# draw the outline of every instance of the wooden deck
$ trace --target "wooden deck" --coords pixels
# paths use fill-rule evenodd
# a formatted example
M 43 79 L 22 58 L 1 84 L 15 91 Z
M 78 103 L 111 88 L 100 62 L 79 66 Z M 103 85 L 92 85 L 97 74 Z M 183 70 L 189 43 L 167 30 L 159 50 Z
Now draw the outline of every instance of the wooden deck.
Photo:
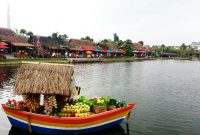
M 92 63 L 103 62 L 103 59 L 101 58 L 68 58 L 69 63 Z

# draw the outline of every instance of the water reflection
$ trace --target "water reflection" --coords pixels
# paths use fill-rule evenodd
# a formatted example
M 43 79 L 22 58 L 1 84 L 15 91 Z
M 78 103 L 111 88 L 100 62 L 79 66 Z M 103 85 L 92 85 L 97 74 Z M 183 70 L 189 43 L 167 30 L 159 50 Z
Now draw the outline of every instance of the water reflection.
M 83 135 L 129 135 L 129 131 L 127 128 L 127 131 L 125 131 L 122 127 L 118 125 L 119 126 L 116 126 L 103 130 L 96 132 L 89 133 L 85 134 L 80 134 Z M 11 127 L 11 128 L 8 135 L 29 135 L 27 134 L 32 135 L 44 135 L 42 134 L 37 134 L 35 133 L 29 134 L 29 132 L 26 132 L 20 129 L 15 127 Z M 65 135 L 69 135 L 71 134 L 67 134 Z M 127 127 L 128 128 L 128 124 Z
M 3 85 L 8 84 L 6 83 L 10 83 L 8 82 L 13 78 L 14 74 L 16 71 L 16 67 L 10 67 L 4 66 L 6 67 L 1 67 L 0 70 L 0 88 L 3 88 Z

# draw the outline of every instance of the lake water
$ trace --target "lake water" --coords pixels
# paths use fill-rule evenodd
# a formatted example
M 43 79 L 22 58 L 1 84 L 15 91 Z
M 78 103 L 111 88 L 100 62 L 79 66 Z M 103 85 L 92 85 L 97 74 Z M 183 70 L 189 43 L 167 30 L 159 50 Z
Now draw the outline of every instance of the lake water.
M 123 135 L 128 133 L 131 135 L 200 135 L 200 62 L 196 61 L 155 60 L 157 61 L 148 61 L 124 63 L 113 63 L 83 64 L 75 65 L 75 76 L 77 85 L 81 86 L 81 95 L 86 95 L 87 97 L 98 96 L 111 96 L 115 98 L 124 100 L 128 102 L 133 101 L 137 104 L 136 105 L 131 114 L 128 129 L 125 123 L 120 124 L 122 125 L 103 131 L 97 133 L 99 134 L 110 135 L 116 135 L 114 134 Z M 0 78 L 0 95 L 1 103 L 6 102 L 8 98 L 12 97 L 16 98 L 20 98 L 20 97 L 12 95 L 12 84 L 14 81 L 14 74 L 17 68 L 15 67 L 0 67 L 1 77 L 3 73 L 5 76 Z M 12 128 L 11 127 L 4 113 L 0 109 L 0 133 L 3 135 L 16 135 L 25 133 Z

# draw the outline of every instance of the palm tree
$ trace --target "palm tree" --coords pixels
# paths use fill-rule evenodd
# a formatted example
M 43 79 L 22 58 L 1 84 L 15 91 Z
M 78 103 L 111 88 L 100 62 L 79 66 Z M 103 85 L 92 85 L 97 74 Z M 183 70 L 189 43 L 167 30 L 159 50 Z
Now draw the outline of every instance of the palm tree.
M 54 32 L 56 33 L 52 33 L 52 35 L 48 37 L 50 38 L 53 45 L 54 46 L 58 46 L 64 44 L 66 40 L 68 37 L 66 34 L 61 35 L 60 36 L 58 32 Z
M 34 36 L 33 32 L 30 31 L 25 34 L 28 36 L 29 36 L 28 42 L 31 43 L 33 39 L 33 34 Z
M 22 33 L 23 37 L 25 33 L 26 35 L 26 30 L 25 29 L 21 29 L 20 32 L 21 35 Z

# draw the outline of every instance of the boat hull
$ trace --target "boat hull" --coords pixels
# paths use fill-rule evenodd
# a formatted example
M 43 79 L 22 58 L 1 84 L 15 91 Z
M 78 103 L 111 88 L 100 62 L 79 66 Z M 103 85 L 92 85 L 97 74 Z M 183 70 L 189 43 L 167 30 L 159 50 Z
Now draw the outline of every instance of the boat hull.
M 29 131 L 31 127 L 32 132 L 46 134 L 69 134 L 67 133 L 74 134 L 85 133 L 92 132 L 104 129 L 119 124 L 124 120 L 135 104 L 134 103 L 130 103 L 127 107 L 117 108 L 117 109 L 98 114 L 92 115 L 88 117 L 79 118 L 73 117 L 66 117 L 58 118 L 60 117 L 42 115 L 18 110 L 14 110 L 9 108 L 4 104 L 2 104 L 2 106 L 12 126 L 17 127 L 23 130 L 28 131 Z

